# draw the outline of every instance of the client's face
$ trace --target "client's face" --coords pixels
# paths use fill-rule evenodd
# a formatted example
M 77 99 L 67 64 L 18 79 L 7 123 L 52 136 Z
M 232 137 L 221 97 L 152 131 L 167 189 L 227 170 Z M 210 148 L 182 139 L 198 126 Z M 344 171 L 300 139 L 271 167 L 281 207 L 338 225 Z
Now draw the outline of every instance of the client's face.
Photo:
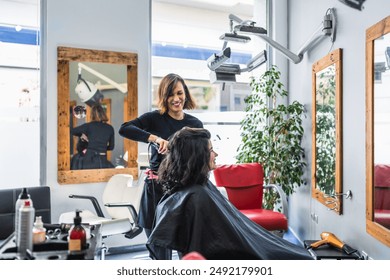
M 211 169 L 212 170 L 216 168 L 216 158 L 218 155 L 213 149 L 213 147 L 211 143 L 211 141 L 209 141 L 209 146 L 210 156 L 210 160 L 209 165 Z

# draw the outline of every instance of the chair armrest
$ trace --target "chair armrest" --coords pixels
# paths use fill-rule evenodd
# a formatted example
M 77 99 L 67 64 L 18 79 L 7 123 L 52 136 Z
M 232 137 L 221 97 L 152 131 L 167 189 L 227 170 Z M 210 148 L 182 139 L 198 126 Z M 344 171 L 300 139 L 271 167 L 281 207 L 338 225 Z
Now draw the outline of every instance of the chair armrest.
M 119 203 L 106 203 L 105 206 L 108 207 L 127 207 L 132 217 L 135 224 L 137 223 L 137 218 L 138 216 L 135 207 L 130 203 L 125 203 L 127 202 L 121 203 L 121 202 Z
M 281 186 L 274 184 L 264 185 L 264 189 L 275 189 L 279 195 L 279 196 L 281 200 L 282 208 L 282 212 L 288 219 L 288 210 L 287 197 L 285 193 L 281 187 Z
M 130 203 L 106 203 L 105 206 L 108 207 L 127 207 L 131 215 L 134 222 L 133 226 L 132 227 L 125 235 L 125 237 L 131 239 L 135 237 L 140 234 L 143 230 L 143 228 L 139 226 L 138 225 L 138 216 L 135 207 Z
M 91 196 L 77 195 L 72 194 L 68 196 L 70 197 L 69 198 L 83 199 L 87 199 L 91 201 L 94 207 L 96 212 L 99 217 L 105 217 L 101 208 L 99 204 L 97 199 L 95 197 Z

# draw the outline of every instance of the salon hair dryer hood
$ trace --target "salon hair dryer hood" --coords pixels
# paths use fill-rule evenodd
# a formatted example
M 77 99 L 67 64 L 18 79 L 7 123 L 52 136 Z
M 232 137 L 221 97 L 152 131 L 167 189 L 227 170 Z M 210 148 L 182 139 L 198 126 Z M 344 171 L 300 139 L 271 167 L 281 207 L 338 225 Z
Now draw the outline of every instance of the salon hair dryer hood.
M 82 102 L 86 103 L 87 105 L 92 107 L 93 105 L 97 104 L 101 103 L 100 102 L 103 98 L 104 97 L 94 84 L 81 78 L 79 78 L 75 89 L 75 93 L 78 95 Z

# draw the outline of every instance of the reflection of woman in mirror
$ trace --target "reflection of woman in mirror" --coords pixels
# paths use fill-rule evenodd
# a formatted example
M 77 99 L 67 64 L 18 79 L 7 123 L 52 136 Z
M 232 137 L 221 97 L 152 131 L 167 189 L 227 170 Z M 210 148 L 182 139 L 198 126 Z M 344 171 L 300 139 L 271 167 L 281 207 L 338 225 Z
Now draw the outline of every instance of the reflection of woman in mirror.
M 79 137 L 79 143 L 84 140 L 88 143 L 88 147 L 72 157 L 71 169 L 89 169 L 110 168 L 114 168 L 114 166 L 111 162 L 107 160 L 107 150 L 114 150 L 114 128 L 108 123 L 108 118 L 102 106 L 99 104 L 93 106 L 91 112 L 91 122 L 83 124 L 70 130 L 71 134 Z
M 120 127 L 119 134 L 124 137 L 136 141 L 147 143 L 154 143 L 158 145 L 151 145 L 150 171 L 148 169 L 148 176 L 145 180 L 144 192 L 141 199 L 141 203 L 139 213 L 139 225 L 145 229 L 148 237 L 152 228 L 154 216 L 156 206 L 163 194 L 162 190 L 155 180 L 157 171 L 164 154 L 167 150 L 168 143 L 167 139 L 177 131 L 185 126 L 198 128 L 202 128 L 203 124 L 199 119 L 184 112 L 185 109 L 195 109 L 195 102 L 189 91 L 187 86 L 183 78 L 176 74 L 171 73 L 165 76 L 160 82 L 158 92 L 158 105 L 159 109 L 151 112 L 148 112 L 135 119 L 125 123 Z

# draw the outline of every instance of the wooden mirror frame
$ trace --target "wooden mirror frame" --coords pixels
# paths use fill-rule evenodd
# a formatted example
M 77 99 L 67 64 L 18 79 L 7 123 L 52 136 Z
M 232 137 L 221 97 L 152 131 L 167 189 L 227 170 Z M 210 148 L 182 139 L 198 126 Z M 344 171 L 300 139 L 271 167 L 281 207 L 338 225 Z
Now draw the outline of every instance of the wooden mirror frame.
M 390 247 L 390 230 L 378 223 L 374 222 L 374 83 L 374 41 L 383 36 L 390 33 L 390 16 L 389 16 L 372 26 L 366 30 L 366 231 L 375 238 Z
M 324 205 L 330 210 L 332 210 L 340 215 L 342 212 L 342 154 L 342 49 L 337 49 L 313 64 L 312 69 L 312 149 L 312 197 Z M 317 158 L 316 149 L 316 94 L 317 90 L 316 88 L 317 78 L 316 74 L 321 71 L 332 65 L 333 63 L 335 66 L 335 103 L 336 101 L 335 116 L 336 151 L 335 158 L 335 195 L 329 196 L 316 187 L 317 183 L 316 176 L 316 156 Z
M 138 94 L 137 73 L 138 55 L 135 53 L 119 52 L 85 49 L 64 47 L 60 46 L 57 50 L 57 60 L 58 114 L 58 137 L 57 141 L 58 145 L 58 182 L 61 184 L 70 184 L 100 182 L 106 182 L 114 175 L 120 173 L 132 174 L 136 179 L 138 174 L 138 166 L 137 162 L 138 146 L 136 142 L 124 138 L 124 152 L 128 151 L 128 164 L 126 168 L 94 169 L 74 170 L 70 170 L 70 110 L 70 86 L 69 77 L 70 67 L 70 61 L 104 63 L 127 65 L 127 98 L 124 102 L 124 111 L 123 122 L 138 117 Z

